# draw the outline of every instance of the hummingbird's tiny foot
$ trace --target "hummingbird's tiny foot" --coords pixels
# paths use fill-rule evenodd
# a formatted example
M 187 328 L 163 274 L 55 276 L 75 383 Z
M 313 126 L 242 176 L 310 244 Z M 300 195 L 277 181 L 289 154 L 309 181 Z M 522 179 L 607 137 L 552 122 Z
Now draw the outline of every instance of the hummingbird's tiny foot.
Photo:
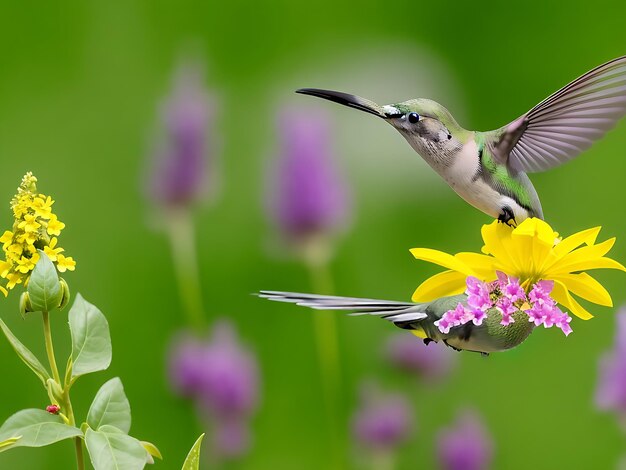
M 498 217 L 498 221 L 507 225 L 511 227 L 516 227 L 517 225 L 514 215 L 514 214 L 511 208 L 507 206 L 503 206 L 505 207 L 502 207 L 502 211 Z
M 490 354 L 487 352 L 480 352 L 480 355 L 483 357 L 488 357 Z
M 423 341 L 423 343 L 427 346 L 431 343 L 436 341 L 432 340 L 434 339 L 428 338 L 424 338 Z

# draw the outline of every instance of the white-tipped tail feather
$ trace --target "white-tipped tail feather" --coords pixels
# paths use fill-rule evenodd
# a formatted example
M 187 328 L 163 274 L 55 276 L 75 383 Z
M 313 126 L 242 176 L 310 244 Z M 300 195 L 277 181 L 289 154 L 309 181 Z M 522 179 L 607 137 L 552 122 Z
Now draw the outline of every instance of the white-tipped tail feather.
M 421 320 L 428 316 L 423 312 L 425 305 L 405 302 L 334 296 L 275 291 L 261 291 L 258 295 L 263 298 L 275 301 L 293 303 L 297 305 L 320 310 L 346 310 L 351 311 L 350 315 L 371 315 L 380 317 L 395 323 L 402 323 Z

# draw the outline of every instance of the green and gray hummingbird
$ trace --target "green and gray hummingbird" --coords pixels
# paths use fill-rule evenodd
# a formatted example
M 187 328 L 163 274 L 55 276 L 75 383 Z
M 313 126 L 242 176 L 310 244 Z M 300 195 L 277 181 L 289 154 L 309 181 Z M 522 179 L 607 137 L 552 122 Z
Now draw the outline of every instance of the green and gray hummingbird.
M 487 354 L 511 349 L 522 343 L 534 329 L 534 324 L 528 321 L 528 316 L 522 311 L 512 314 L 515 322 L 505 326 L 501 325 L 501 315 L 495 311 L 489 313 L 480 326 L 471 322 L 451 328 L 447 334 L 442 333 L 434 323 L 442 318 L 447 311 L 455 309 L 459 303 L 466 304 L 468 297 L 464 294 L 440 298 L 431 302 L 421 304 L 405 302 L 346 297 L 330 296 L 277 291 L 261 291 L 258 295 L 263 298 L 276 301 L 294 303 L 298 305 L 319 310 L 334 310 L 347 311 L 354 315 L 373 315 L 390 321 L 398 327 L 412 332 L 426 343 L 442 341 L 445 345 L 459 351 L 464 350 Z
M 395 104 L 381 105 L 354 95 L 333 91 L 306 88 L 296 92 L 322 98 L 370 113 L 383 119 L 399 131 L 418 154 L 466 201 L 483 212 L 506 223 L 518 223 L 530 216 L 543 218 L 541 203 L 527 173 L 544 171 L 565 163 L 589 147 L 596 140 L 602 137 L 626 112 L 626 55 L 596 67 L 548 97 L 523 115 L 501 128 L 486 132 L 472 131 L 462 128 L 443 106 L 431 100 L 419 98 Z

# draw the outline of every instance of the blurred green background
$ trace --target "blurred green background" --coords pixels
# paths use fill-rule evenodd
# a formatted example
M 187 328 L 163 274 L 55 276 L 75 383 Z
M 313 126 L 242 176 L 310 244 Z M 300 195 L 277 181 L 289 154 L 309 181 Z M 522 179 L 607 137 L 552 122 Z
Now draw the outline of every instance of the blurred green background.
M 391 103 L 422 95 L 443 102 L 466 128 L 488 130 L 505 124 L 575 77 L 606 60 L 626 53 L 625 3 L 572 1 L 565 5 L 534 0 L 518 5 L 478 1 L 461 4 L 434 2 L 297 2 L 280 0 L 269 3 L 193 1 L 109 1 L 4 2 L 0 8 L 0 192 L 2 227 L 11 225 L 8 202 L 27 169 L 38 175 L 40 190 L 53 195 L 57 214 L 67 225 L 61 243 L 79 263 L 76 272 L 66 276 L 71 288 L 101 308 L 110 322 L 114 353 L 111 370 L 82 378 L 73 392 L 76 412 L 83 417 L 99 384 L 116 374 L 122 378 L 133 409 L 133 435 L 157 443 L 165 458 L 161 468 L 178 468 L 200 429 L 191 406 L 171 396 L 163 368 L 169 338 L 183 323 L 166 237 L 155 230 L 141 187 L 159 102 L 169 89 L 172 73 L 182 50 L 200 50 L 208 65 L 208 85 L 219 101 L 221 193 L 214 206 L 196 211 L 199 262 L 208 315 L 233 317 L 245 341 L 257 352 L 262 370 L 261 406 L 253 422 L 254 447 L 240 468 L 325 468 L 329 461 L 321 391 L 309 312 L 260 300 L 248 295 L 260 289 L 309 290 L 308 276 L 298 263 L 278 259 L 272 254 L 273 236 L 261 203 L 267 164 L 276 152 L 276 112 L 284 104 L 325 109 L 336 122 L 336 156 L 353 188 L 355 212 L 351 229 L 340 242 L 332 269 L 338 294 L 407 299 L 418 284 L 438 268 L 413 260 L 407 249 L 418 245 L 452 252 L 480 249 L 479 227 L 490 220 L 454 195 L 392 129 L 367 115 L 292 94 L 296 87 L 335 88 Z M 400 456 L 400 468 L 433 468 L 435 430 L 451 421 L 459 408 L 470 406 L 480 411 L 496 443 L 494 468 L 613 468 L 625 445 L 613 416 L 598 413 L 592 404 L 599 355 L 613 343 L 614 310 L 597 307 L 592 321 L 573 320 L 574 334 L 567 338 L 555 330 L 539 330 L 517 350 L 485 358 L 463 353 L 455 374 L 441 387 L 421 388 L 386 368 L 379 353 L 393 326 L 373 319 L 339 318 L 343 376 L 342 417 L 347 429 L 361 379 L 371 377 L 411 394 L 419 430 Z M 626 168 L 626 121 L 579 159 L 550 173 L 532 175 L 548 220 L 562 235 L 596 225 L 603 225 L 603 238 L 618 236 L 613 258 L 626 261 L 626 226 L 622 206 Z M 0 343 L 2 421 L 19 408 L 46 406 L 44 391 L 3 339 Z M 68 441 L 43 449 L 19 449 L 0 455 L 1 468 L 58 469 L 73 466 L 72 444 Z M 41 322 L 34 316 L 22 322 L 17 311 L 17 291 L 3 302 L 0 315 L 28 345 L 41 354 Z M 598 274 L 619 305 L 626 299 L 624 274 L 604 271 Z M 66 311 L 53 320 L 60 358 L 69 352 L 62 347 Z

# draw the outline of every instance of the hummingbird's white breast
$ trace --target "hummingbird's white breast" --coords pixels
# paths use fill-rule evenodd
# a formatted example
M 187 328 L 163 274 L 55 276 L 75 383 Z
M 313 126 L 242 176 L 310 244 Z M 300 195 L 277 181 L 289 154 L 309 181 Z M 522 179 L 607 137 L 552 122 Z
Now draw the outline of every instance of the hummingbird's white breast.
M 504 207 L 509 207 L 517 219 L 522 220 L 528 216 L 527 210 L 523 208 L 513 199 L 499 192 L 490 185 L 486 183 L 481 174 L 482 166 L 480 161 L 478 145 L 474 139 L 470 139 L 461 148 L 456 155 L 448 165 L 438 165 L 435 169 L 445 180 L 456 193 L 473 206 L 495 218 L 499 217 Z
M 456 155 L 451 159 L 447 165 L 434 165 L 433 167 L 444 179 L 453 190 L 470 204 L 495 218 L 500 214 L 503 201 L 503 196 L 486 183 L 480 176 L 481 167 L 478 146 L 473 138 L 462 146 Z

